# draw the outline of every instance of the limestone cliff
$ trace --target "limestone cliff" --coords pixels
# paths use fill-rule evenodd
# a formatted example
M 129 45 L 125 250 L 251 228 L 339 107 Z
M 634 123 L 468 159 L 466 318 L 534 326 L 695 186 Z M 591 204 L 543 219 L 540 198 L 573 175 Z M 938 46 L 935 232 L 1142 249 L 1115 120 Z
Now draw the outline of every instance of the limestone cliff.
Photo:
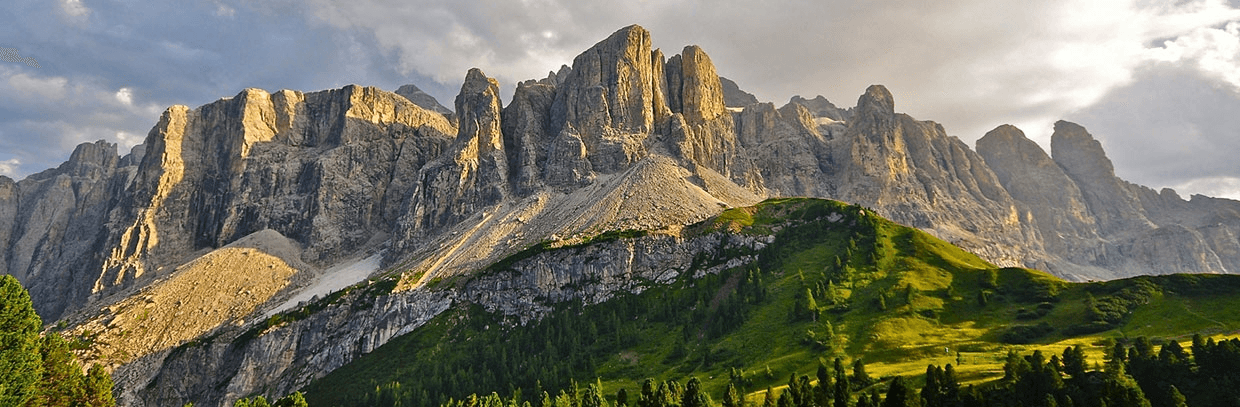
M 130 326 L 110 321 L 103 309 L 139 315 L 150 303 L 162 307 L 150 334 L 168 340 L 109 343 L 133 348 L 116 372 L 127 402 L 165 405 L 200 396 L 219 402 L 263 388 L 287 391 L 421 324 L 463 295 L 522 316 L 540 313 L 529 295 L 596 299 L 632 287 L 619 269 L 554 258 L 509 280 L 475 276 L 499 259 L 546 240 L 570 244 L 612 229 L 656 230 L 665 235 L 631 247 L 612 247 L 616 267 L 637 267 L 636 277 L 657 279 L 707 243 L 675 239 L 680 227 L 733 207 L 781 196 L 829 197 L 864 205 L 893 220 L 922 228 L 998 264 L 1042 267 L 1071 278 L 1111 278 L 1139 273 L 1240 271 L 1240 202 L 1197 196 L 1184 200 L 1172 191 L 1156 191 L 1119 180 L 1099 144 L 1080 125 L 1058 123 L 1049 156 L 1012 126 L 1000 127 L 979 140 L 976 152 L 935 123 L 897 113 L 894 95 L 882 86 L 870 86 L 852 108 L 842 109 L 822 98 L 794 98 L 787 104 L 737 102 L 739 87 L 720 78 L 710 57 L 697 45 L 670 56 L 651 48 L 650 33 L 636 25 L 616 31 L 543 80 L 521 82 L 505 107 L 498 83 L 476 68 L 468 72 L 449 116 L 407 86 L 400 95 L 360 85 L 309 93 L 252 89 L 200 107 L 173 106 L 163 113 L 141 147 L 123 157 L 107 142 L 80 145 L 67 163 L 17 182 L 0 176 L 0 271 L 18 276 L 30 290 L 39 312 L 50 320 L 70 314 L 73 324 L 115 330 Z M 303 290 L 307 280 L 359 256 L 383 257 L 383 263 L 361 273 L 403 276 L 394 293 L 352 293 L 320 315 L 264 331 L 253 320 Z M 250 283 L 263 287 L 228 301 L 228 310 L 179 325 L 164 318 L 210 307 L 173 296 L 217 298 L 216 286 L 237 293 Z M 249 236 L 277 236 L 289 246 L 278 255 L 233 250 Z M 427 290 L 430 281 L 475 279 L 462 291 Z M 279 267 L 253 269 L 230 265 L 251 254 Z M 567 282 L 596 281 L 587 291 L 562 292 Z M 213 280 L 232 271 L 247 275 L 230 282 Z
M 1004 187 L 1035 219 L 1045 244 L 1047 262 L 1042 267 L 1067 277 L 1103 279 L 1144 274 L 1239 272 L 1236 254 L 1240 252 L 1236 239 L 1240 226 L 1240 202 L 1198 196 L 1187 202 L 1172 190 L 1157 191 L 1126 182 L 1117 177 L 1099 142 L 1078 124 L 1061 121 L 1056 123 L 1051 146 L 1054 160 L 1015 127 L 1004 125 L 990 132 L 976 143 L 978 151 L 999 177 Z

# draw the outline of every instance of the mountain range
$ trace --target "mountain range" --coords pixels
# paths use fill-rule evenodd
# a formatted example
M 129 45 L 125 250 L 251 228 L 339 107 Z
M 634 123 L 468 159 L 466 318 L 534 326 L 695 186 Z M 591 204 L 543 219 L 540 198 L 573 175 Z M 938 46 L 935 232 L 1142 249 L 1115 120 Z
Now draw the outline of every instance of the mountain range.
M 17 276 L 46 322 L 60 321 L 96 343 L 87 356 L 110 363 L 126 405 L 163 405 L 207 394 L 211 400 L 231 400 L 265 388 L 288 392 L 421 325 L 459 300 L 478 301 L 533 320 L 542 312 L 533 297 L 598 302 L 628 287 L 621 280 L 564 287 L 573 277 L 594 272 L 594 263 L 469 289 L 453 285 L 531 247 L 580 245 L 608 232 L 637 230 L 668 237 L 651 245 L 600 254 L 610 264 L 678 264 L 701 241 L 681 239 L 683 226 L 773 197 L 820 197 L 855 203 L 891 220 L 926 231 L 998 265 L 1043 269 L 1068 280 L 1109 279 L 1148 274 L 1240 272 L 1240 202 L 1197 195 L 1185 200 L 1170 189 L 1158 191 L 1119 179 L 1099 142 L 1077 123 L 1056 122 L 1049 154 L 1012 125 L 998 126 L 970 147 L 938 124 L 897 113 L 892 95 L 884 86 L 870 86 L 849 109 L 819 98 L 795 97 L 782 107 L 760 101 L 717 73 L 707 53 L 693 45 L 670 57 L 651 47 L 650 33 L 637 25 L 620 29 L 544 79 L 520 82 L 507 106 L 500 99 L 499 83 L 478 69 L 469 70 L 450 111 L 412 84 L 392 92 L 354 85 L 316 92 L 250 90 L 198 107 L 172 106 L 163 113 L 143 143 L 122 156 L 110 142 L 82 143 L 64 164 L 17 181 L 0 176 L 0 272 Z M 271 317 L 334 295 L 367 304 L 333 308 L 284 325 L 270 325 Z M 642 276 L 659 280 L 657 266 Z M 644 258 L 655 251 L 668 258 Z

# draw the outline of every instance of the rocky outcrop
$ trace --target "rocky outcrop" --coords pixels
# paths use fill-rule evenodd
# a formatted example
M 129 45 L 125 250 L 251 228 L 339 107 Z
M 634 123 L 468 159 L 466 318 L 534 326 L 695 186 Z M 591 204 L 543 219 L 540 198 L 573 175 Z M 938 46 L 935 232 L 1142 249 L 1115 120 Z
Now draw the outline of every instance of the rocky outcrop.
M 236 399 L 256 394 L 278 397 L 297 389 L 402 334 L 412 331 L 454 305 L 476 304 L 520 321 L 535 320 L 550 311 L 553 304 L 570 300 L 594 305 L 623 292 L 640 292 L 652 284 L 667 284 L 685 273 L 715 273 L 744 263 L 704 264 L 694 269 L 695 261 L 704 253 L 734 252 L 755 253 L 773 240 L 773 236 L 725 235 L 716 233 L 686 239 L 666 234 L 594 244 L 577 249 L 549 251 L 514 263 L 507 269 L 473 276 L 457 286 L 383 293 L 361 286 L 306 318 L 266 329 L 259 323 L 217 332 L 210 341 L 201 341 L 149 356 L 116 372 L 123 392 L 120 403 L 131 406 L 181 405 L 192 400 L 197 405 L 231 405 Z M 158 366 L 157 370 L 143 371 L 148 366 Z
M 1153 225 L 1146 217 L 1133 192 L 1115 174 L 1111 161 L 1106 156 L 1099 142 L 1082 127 L 1074 123 L 1059 120 L 1056 124 L 1051 143 L 1052 157 L 1077 184 L 1082 192 L 1084 200 L 1097 220 L 1101 232 L 1105 234 L 1121 234 L 1149 228 Z
M 761 102 L 754 95 L 743 90 L 733 81 L 724 77 L 718 77 L 722 88 L 725 105 L 730 108 L 743 108 L 749 105 Z
M 832 144 L 833 181 L 832 196 L 845 201 L 862 204 L 895 221 L 927 230 L 939 237 L 976 253 L 999 265 L 1022 265 L 1042 251 L 1039 236 L 1027 217 L 1022 213 L 981 157 L 956 138 L 947 136 L 941 124 L 917 121 L 907 115 L 895 113 L 893 96 L 883 86 L 870 86 L 859 99 L 845 133 Z
M 1240 252 L 1235 236 L 1240 228 L 1240 202 L 1202 197 L 1187 202 L 1172 190 L 1157 191 L 1120 180 L 1098 142 L 1082 127 L 1074 123 L 1059 121 L 1051 140 L 1054 160 L 1013 126 L 1000 126 L 978 141 L 977 149 L 998 176 L 1005 189 L 1034 217 L 1044 242 L 1046 262 L 1041 267 L 1070 278 L 1103 279 L 1145 274 L 1238 272 L 1236 254 Z
M 498 83 L 476 68 L 470 70 L 455 102 L 460 122 L 456 138 L 448 151 L 423 167 L 419 172 L 409 209 L 400 221 L 397 233 L 402 243 L 431 230 L 455 224 L 481 210 L 499 203 L 510 195 L 509 168 L 501 127 L 501 110 Z M 398 250 L 404 250 L 403 244 L 398 246 Z
M 65 163 L 58 167 L 32 175 L 18 182 L 0 176 L 0 272 L 14 275 L 24 284 L 35 300 L 36 310 L 48 320 L 55 320 L 67 309 L 73 309 L 85 303 L 91 291 L 90 283 L 96 278 L 112 206 L 134 174 L 133 156 L 119 157 L 115 144 L 100 142 L 79 145 Z
M 187 256 L 202 249 L 215 248 L 259 230 L 271 228 L 306 245 L 307 262 L 322 264 L 359 248 L 378 234 L 388 232 L 400 212 L 417 170 L 441 151 L 454 130 L 443 116 L 421 109 L 401 97 L 377 89 L 351 86 L 342 89 L 305 94 L 286 90 L 273 95 L 256 88 L 192 111 L 180 105 L 169 109 L 147 138 L 146 154 L 117 222 L 123 225 L 108 238 L 112 251 L 94 288 L 96 292 L 125 285 L 147 273 L 188 260 Z
M 262 229 L 272 228 L 306 246 L 306 261 L 323 266 L 366 245 L 371 239 L 388 234 L 401 213 L 421 166 L 438 155 L 457 131 L 442 115 L 418 108 L 400 96 L 370 88 L 351 86 L 342 89 L 305 94 L 291 90 L 270 94 L 256 88 L 193 110 L 183 106 L 170 107 L 142 145 L 125 157 L 118 157 L 115 146 L 104 143 L 83 144 L 63 166 L 30 177 L 18 183 L 0 181 L 0 242 L 4 242 L 4 272 L 18 276 L 32 290 L 39 313 L 53 320 L 91 300 L 132 287 L 138 288 L 196 256 Z
M 852 115 L 852 108 L 844 109 L 839 108 L 822 96 L 819 95 L 812 99 L 806 99 L 798 95 L 791 98 L 789 103 L 801 105 L 811 112 L 815 117 L 826 118 L 836 121 L 846 121 L 850 119 Z
M 989 132 L 976 143 L 977 151 L 994 172 L 1003 186 L 1013 198 L 1022 203 L 1022 207 L 1032 214 L 1042 235 L 1047 237 L 1045 243 L 1047 250 L 1056 253 L 1065 253 L 1096 244 L 1099 238 L 1094 217 L 1089 212 L 1080 189 L 1048 155 L 1034 142 L 1026 138 L 1022 131 L 1012 125 L 1003 125 Z
M 609 174 L 626 168 L 647 154 L 643 143 L 654 127 L 654 97 L 653 68 L 649 32 L 638 26 L 630 26 L 620 30 L 575 58 L 571 69 L 558 85 L 556 96 L 551 109 L 551 132 L 554 136 L 552 143 L 553 153 L 562 153 L 565 159 L 550 162 L 585 171 L 583 164 L 588 163 L 590 173 L 570 175 L 569 179 L 557 179 L 555 184 L 564 185 L 589 181 L 595 173 Z
M 406 84 L 396 89 L 393 93 L 401 96 L 423 109 L 442 114 L 454 123 L 456 119 L 453 111 L 439 103 L 437 99 L 423 91 L 414 84 Z
M 502 112 L 502 131 L 504 135 L 505 149 L 510 153 L 508 178 L 513 184 L 513 191 L 522 196 L 528 195 L 542 188 L 546 183 L 546 172 L 558 169 L 547 168 L 548 154 L 548 146 L 551 142 L 550 109 L 556 94 L 556 87 L 549 83 L 527 81 L 518 85 L 511 102 Z M 570 182 L 578 177 L 572 173 L 557 177 L 551 182 Z M 583 172 L 589 168 L 580 168 Z

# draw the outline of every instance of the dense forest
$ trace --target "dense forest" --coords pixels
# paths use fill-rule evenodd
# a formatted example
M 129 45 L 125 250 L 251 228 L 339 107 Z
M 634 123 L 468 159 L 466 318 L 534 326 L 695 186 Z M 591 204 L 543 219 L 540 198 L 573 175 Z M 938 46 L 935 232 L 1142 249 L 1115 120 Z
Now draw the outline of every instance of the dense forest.
M 72 348 L 83 345 L 77 341 L 66 341 L 58 332 L 41 333 L 41 319 L 34 310 L 28 293 L 12 275 L 2 275 L 0 279 L 0 406 L 27 406 L 31 407 L 72 406 L 114 406 L 111 377 L 100 365 L 92 365 L 84 374 L 82 365 L 72 353 Z
M 1216 342 L 1196 335 L 1190 351 L 1172 340 L 1158 348 L 1143 336 L 1127 345 L 1118 343 L 1108 352 L 1103 366 L 1092 368 L 1080 346 L 1064 348 L 1062 355 L 1047 357 L 1039 350 L 1023 357 L 1012 351 L 1008 354 L 1002 379 L 978 385 L 961 386 L 951 365 L 928 366 L 919 391 L 912 381 L 899 376 L 878 380 L 868 377 L 861 362 L 854 363 L 851 375 L 837 358 L 832 370 L 821 364 L 814 377 L 792 375 L 780 391 L 767 387 L 760 405 L 766 407 L 1048 407 L 1070 406 L 1091 407 L 1122 406 L 1143 407 L 1240 406 L 1240 338 Z M 684 386 L 673 380 L 658 383 L 648 378 L 632 396 L 623 387 L 613 396 L 603 394 L 597 382 L 581 390 L 575 383 L 553 395 L 545 391 L 524 400 L 518 392 L 505 398 L 494 392 L 485 396 L 470 395 L 461 400 L 449 400 L 440 407 L 592 407 L 615 406 L 653 407 L 758 406 L 745 398 L 747 384 L 735 375 L 717 404 L 703 389 L 699 380 L 691 377 Z M 380 388 L 366 404 L 378 406 L 405 405 Z

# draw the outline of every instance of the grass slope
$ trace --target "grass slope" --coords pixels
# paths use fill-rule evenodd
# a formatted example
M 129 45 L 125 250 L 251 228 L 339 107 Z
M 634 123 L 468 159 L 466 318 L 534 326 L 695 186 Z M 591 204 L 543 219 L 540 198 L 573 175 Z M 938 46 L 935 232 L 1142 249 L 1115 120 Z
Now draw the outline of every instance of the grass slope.
M 650 287 L 638 295 L 624 294 L 600 305 L 558 304 L 553 315 L 524 327 L 466 304 L 456 306 L 419 329 L 398 338 L 318 380 L 305 389 L 312 405 L 390 405 L 395 398 L 404 398 L 407 405 L 436 405 L 448 398 L 493 392 L 532 401 L 544 389 L 550 392 L 600 378 L 608 395 L 623 387 L 632 394 L 646 377 L 664 380 L 697 376 L 712 395 L 719 395 L 730 380 L 742 381 L 753 399 L 768 386 L 779 387 L 792 375 L 808 374 L 837 357 L 864 360 L 872 376 L 919 375 L 928 364 L 955 364 L 963 382 L 977 382 L 1002 376 L 1002 360 L 1008 350 L 1043 349 L 1057 353 L 1070 343 L 1086 344 L 1091 361 L 1099 361 L 1104 338 L 1149 337 L 1183 339 L 1195 333 L 1229 334 L 1240 328 L 1240 320 L 1233 311 L 1240 303 L 1240 276 L 1203 275 L 1146 277 L 1101 283 L 1073 284 L 1036 270 L 998 267 L 921 231 L 890 222 L 861 207 L 828 200 L 776 198 L 752 207 L 729 209 L 717 217 L 686 228 L 686 234 L 723 233 L 775 236 L 774 242 L 760 252 L 755 263 L 693 280 L 691 270 L 671 285 Z M 705 268 L 748 253 L 715 253 L 701 258 L 700 267 Z M 505 265 L 555 249 L 540 248 L 536 253 L 521 253 Z M 640 233 L 615 238 L 640 238 Z

